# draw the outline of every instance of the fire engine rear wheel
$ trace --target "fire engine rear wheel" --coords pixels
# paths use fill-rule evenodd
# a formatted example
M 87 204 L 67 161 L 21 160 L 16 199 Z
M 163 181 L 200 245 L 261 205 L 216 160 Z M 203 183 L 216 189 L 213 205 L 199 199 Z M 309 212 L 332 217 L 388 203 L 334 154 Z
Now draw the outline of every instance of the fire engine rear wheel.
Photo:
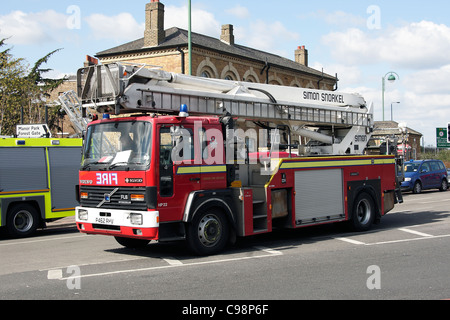
M 7 217 L 7 228 L 10 235 L 21 238 L 30 236 L 36 231 L 39 225 L 39 217 L 38 213 L 35 208 L 31 205 L 26 203 L 20 203 L 13 206 L 9 211 Z
M 371 227 L 374 221 L 375 217 L 375 207 L 374 202 L 371 196 L 366 193 L 361 193 L 357 198 L 354 204 L 353 212 L 352 223 L 354 230 L 359 232 L 362 231 L 368 231 Z
M 220 210 L 212 209 L 205 212 L 200 213 L 195 216 L 192 222 L 187 229 L 187 242 L 190 249 L 195 253 L 199 255 L 208 255 L 215 254 L 224 249 L 228 241 L 229 235 L 229 228 L 227 219 Z
M 119 237 L 115 237 L 116 241 L 121 245 L 127 248 L 135 249 L 138 248 L 142 248 L 146 246 L 151 242 L 147 240 L 137 239 L 127 238 Z

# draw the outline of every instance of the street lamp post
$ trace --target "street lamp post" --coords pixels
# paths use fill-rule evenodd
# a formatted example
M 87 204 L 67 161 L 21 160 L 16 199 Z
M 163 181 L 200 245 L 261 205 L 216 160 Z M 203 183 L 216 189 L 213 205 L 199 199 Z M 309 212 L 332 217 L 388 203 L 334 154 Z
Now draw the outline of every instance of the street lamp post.
M 382 79 L 382 103 L 383 117 L 383 121 L 385 121 L 385 87 L 386 77 L 388 81 L 392 83 L 401 78 L 399 76 L 397 73 L 390 71 L 392 72 L 388 72 Z
M 393 104 L 400 104 L 400 102 L 392 102 L 391 105 L 391 121 L 393 121 Z
M 192 75 L 192 7 L 191 0 L 188 0 L 188 51 L 189 63 L 188 67 L 189 71 L 189 75 Z

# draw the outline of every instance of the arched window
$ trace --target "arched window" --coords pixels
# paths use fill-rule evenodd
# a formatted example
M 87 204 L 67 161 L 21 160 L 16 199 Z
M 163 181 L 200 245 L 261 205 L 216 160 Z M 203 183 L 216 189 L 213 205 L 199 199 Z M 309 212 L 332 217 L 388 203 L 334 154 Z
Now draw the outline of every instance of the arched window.
M 211 74 L 206 70 L 202 71 L 202 72 L 200 76 L 204 78 L 211 78 Z

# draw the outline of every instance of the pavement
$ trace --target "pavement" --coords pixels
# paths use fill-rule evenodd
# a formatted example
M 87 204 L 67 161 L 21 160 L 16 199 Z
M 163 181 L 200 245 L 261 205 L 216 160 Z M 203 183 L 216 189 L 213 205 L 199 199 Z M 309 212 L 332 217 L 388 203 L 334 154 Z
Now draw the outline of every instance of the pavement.
M 57 228 L 63 228 L 76 227 L 75 216 L 71 216 L 69 217 L 63 218 L 56 221 L 47 223 L 47 225 L 46 229 Z

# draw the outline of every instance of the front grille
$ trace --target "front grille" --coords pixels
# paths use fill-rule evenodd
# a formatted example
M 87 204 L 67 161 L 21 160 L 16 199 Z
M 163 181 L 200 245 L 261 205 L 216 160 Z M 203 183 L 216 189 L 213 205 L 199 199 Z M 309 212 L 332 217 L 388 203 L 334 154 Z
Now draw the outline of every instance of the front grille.
M 81 206 L 86 207 L 109 209 L 121 209 L 143 211 L 147 211 L 147 206 L 146 201 L 131 201 L 131 194 L 136 194 L 145 196 L 146 190 L 145 188 L 126 187 L 119 187 L 117 191 L 114 193 L 115 187 L 80 186 L 80 193 L 88 193 L 88 198 L 80 199 Z M 112 195 L 109 197 L 105 197 L 105 195 Z M 110 198 L 106 202 L 105 198 Z

